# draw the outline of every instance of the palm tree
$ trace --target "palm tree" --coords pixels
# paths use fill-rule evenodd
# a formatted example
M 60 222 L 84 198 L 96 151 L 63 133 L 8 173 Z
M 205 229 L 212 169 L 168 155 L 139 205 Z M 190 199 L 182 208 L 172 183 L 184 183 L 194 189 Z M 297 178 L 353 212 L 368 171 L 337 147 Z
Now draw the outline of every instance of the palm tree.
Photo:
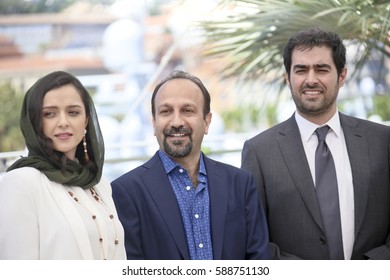
M 247 80 L 256 79 L 261 76 L 270 77 L 269 82 L 279 81 L 283 85 L 283 70 L 282 54 L 284 46 L 291 34 L 304 28 L 316 26 L 337 32 L 349 45 L 353 45 L 358 51 L 350 58 L 353 66 L 355 64 L 354 74 L 358 73 L 369 59 L 378 56 L 376 60 L 380 62 L 376 67 L 382 68 L 386 57 L 390 58 L 390 5 L 388 0 L 240 0 L 236 1 L 230 0 L 222 0 L 220 4 L 221 8 L 213 19 L 201 22 L 200 25 L 206 34 L 207 42 L 206 55 L 211 56 L 229 58 L 223 72 L 224 77 L 239 77 Z

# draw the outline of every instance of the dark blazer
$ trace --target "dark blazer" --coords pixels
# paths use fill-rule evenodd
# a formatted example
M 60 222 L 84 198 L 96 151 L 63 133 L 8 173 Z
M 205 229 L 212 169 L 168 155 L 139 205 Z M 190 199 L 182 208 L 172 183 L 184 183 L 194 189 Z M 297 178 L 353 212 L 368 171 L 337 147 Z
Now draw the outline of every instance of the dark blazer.
M 154 260 L 189 259 L 189 253 L 180 211 L 176 198 L 157 152 L 148 162 L 123 175 L 112 182 L 113 196 L 119 217 L 124 227 L 127 259 L 150 259 Z M 210 207 L 211 234 L 214 259 L 270 259 L 268 232 L 264 214 L 253 177 L 247 171 L 212 160 L 204 156 L 204 160 L 208 176 Z
M 245 142 L 242 154 L 242 168 L 252 173 L 257 181 L 268 223 L 272 259 L 329 259 L 319 207 L 316 197 L 314 184 L 304 150 L 298 127 L 294 115 L 290 119 L 265 131 Z M 354 192 L 355 220 L 355 240 L 351 259 L 390 259 L 390 150 L 390 127 L 347 116 L 340 113 L 340 119 L 345 138 L 352 171 Z

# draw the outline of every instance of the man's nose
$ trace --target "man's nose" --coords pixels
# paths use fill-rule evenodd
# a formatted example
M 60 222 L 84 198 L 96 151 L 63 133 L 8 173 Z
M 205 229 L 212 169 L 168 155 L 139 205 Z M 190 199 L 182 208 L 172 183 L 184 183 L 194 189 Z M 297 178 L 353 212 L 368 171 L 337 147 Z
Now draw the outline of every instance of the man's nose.
M 179 113 L 181 112 L 175 112 L 173 115 L 172 113 L 171 126 L 175 127 L 179 127 L 184 125 L 185 121 L 184 123 L 184 119 L 183 116 Z

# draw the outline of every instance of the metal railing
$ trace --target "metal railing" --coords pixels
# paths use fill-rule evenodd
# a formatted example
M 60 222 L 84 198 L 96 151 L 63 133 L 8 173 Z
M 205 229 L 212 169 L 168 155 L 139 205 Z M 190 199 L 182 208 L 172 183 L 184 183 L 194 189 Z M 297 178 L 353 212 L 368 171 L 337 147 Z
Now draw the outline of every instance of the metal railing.
M 152 138 L 142 141 L 134 141 L 126 143 L 106 143 L 105 159 L 105 163 L 112 165 L 112 164 L 116 164 L 145 161 L 149 159 L 154 153 L 158 149 L 158 145 L 153 136 Z M 226 133 L 228 134 L 216 135 L 209 135 L 205 136 L 202 146 L 205 153 L 209 156 L 219 159 L 230 154 L 236 154 L 241 153 L 242 147 L 245 140 L 255 135 L 252 133 Z M 15 161 L 22 156 L 26 156 L 28 152 L 24 150 L 17 151 L 5 152 L 0 153 L 0 173 L 5 172 L 8 167 Z M 240 164 L 236 159 L 225 162 L 236 166 Z M 131 155 L 131 150 L 144 151 Z

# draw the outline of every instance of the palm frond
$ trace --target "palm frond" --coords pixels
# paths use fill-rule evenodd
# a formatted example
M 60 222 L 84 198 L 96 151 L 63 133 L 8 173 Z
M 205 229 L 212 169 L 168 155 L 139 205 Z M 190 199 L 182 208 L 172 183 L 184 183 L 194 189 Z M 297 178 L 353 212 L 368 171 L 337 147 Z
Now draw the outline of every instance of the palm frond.
M 248 79 L 254 79 L 260 75 L 267 76 L 280 75 L 279 81 L 283 81 L 283 64 L 281 55 L 288 38 L 294 33 L 304 28 L 316 26 L 337 32 L 346 41 L 352 44 L 356 44 L 362 51 L 351 61 L 356 65 L 355 72 L 360 70 L 373 52 L 379 52 L 385 57 L 390 57 L 390 5 L 388 1 L 376 0 L 249 0 L 222 0 L 220 4 L 221 14 L 210 20 L 199 22 L 198 26 L 206 33 L 207 41 L 204 53 L 208 56 L 222 57 L 229 62 L 223 72 L 225 77 L 233 76 Z

